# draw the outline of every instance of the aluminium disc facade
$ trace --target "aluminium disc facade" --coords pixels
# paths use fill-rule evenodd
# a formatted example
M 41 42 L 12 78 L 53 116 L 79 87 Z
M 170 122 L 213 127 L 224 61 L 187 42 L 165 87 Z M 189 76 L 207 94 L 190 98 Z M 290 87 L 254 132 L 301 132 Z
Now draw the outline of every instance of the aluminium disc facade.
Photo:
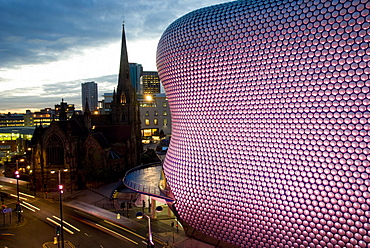
M 204 234 L 240 247 L 369 247 L 370 241 L 370 82 L 369 78 L 370 70 L 370 3 L 366 0 L 334 0 L 264 1 L 251 0 L 230 2 L 197 10 L 186 15 L 173 22 L 164 33 L 158 45 L 157 56 L 158 71 L 166 91 L 172 115 L 173 129 L 171 142 L 164 165 L 165 175 L 176 201 L 175 206 L 181 219 Z

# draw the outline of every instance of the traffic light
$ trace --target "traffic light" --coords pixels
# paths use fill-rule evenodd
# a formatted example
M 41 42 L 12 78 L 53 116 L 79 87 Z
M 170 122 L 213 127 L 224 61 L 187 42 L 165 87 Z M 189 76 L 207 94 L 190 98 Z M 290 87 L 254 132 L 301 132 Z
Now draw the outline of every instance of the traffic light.
M 16 207 L 15 209 L 17 213 L 21 213 L 22 212 L 22 208 L 19 202 L 18 204 L 17 202 Z
M 63 193 L 63 185 L 58 185 L 58 187 L 61 193 Z
M 19 172 L 17 169 L 15 172 L 15 177 L 18 178 L 20 177 Z
M 60 234 L 60 228 L 61 230 L 60 226 L 56 226 L 56 235 L 59 236 Z

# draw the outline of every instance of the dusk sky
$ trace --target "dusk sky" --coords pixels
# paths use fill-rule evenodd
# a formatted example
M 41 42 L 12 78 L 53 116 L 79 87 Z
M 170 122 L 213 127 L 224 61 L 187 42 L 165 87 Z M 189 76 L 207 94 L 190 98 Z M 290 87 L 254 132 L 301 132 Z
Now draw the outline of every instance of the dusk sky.
M 156 48 L 163 31 L 176 19 L 191 11 L 204 7 L 229 1 L 217 0 L 118 0 L 88 0 L 84 1 L 68 0 L 59 1 L 27 0 L 0 0 L 0 83 L 1 87 L 0 102 L 0 113 L 24 113 L 26 109 L 36 111 L 60 103 L 63 97 L 65 102 L 75 104 L 77 109 L 81 109 L 81 83 L 94 81 L 98 84 L 99 100 L 104 93 L 112 92 L 117 85 L 121 39 L 122 21 L 125 21 L 126 40 L 128 48 L 129 62 L 142 64 L 145 71 L 156 70 Z

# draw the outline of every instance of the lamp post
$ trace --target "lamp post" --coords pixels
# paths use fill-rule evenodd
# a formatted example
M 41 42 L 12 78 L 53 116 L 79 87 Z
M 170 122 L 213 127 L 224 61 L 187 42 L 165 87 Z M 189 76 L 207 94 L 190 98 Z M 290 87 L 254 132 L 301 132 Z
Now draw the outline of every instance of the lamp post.
M 20 178 L 19 171 L 19 167 L 18 169 L 19 165 L 19 160 L 16 160 L 16 169 L 15 174 L 16 178 L 17 190 L 17 201 L 19 205 L 19 199 L 20 201 L 19 196 L 19 176 Z
M 60 247 L 64 248 L 64 240 L 63 223 L 63 215 L 62 202 L 63 186 L 61 183 L 61 170 L 59 167 L 58 172 L 58 180 L 59 198 L 60 216 L 60 237 L 62 246 Z M 55 173 L 55 170 L 52 170 L 51 172 L 52 174 Z M 66 169 L 62 170 L 65 172 L 68 170 Z M 59 243 L 58 246 L 59 248 Z
M 142 219 L 144 215 L 148 220 L 148 237 L 149 241 L 147 245 L 148 248 L 154 248 L 154 244 L 152 234 L 151 224 L 151 220 L 150 216 L 147 215 L 142 213 L 143 212 L 137 212 L 136 217 L 138 219 Z M 164 209 L 161 206 L 157 206 L 159 207 L 156 207 L 156 212 L 160 212 Z

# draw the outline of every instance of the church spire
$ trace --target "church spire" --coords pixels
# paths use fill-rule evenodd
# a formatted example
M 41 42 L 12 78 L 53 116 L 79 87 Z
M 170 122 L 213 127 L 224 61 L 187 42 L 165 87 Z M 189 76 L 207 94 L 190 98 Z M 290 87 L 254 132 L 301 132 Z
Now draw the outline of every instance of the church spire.
M 129 94 L 129 88 L 132 87 L 130 78 L 128 57 L 127 50 L 125 32 L 125 28 L 123 23 L 122 25 L 122 35 L 121 52 L 121 56 L 119 74 L 117 92 L 117 100 L 121 103 L 126 103 L 128 97 L 130 97 L 126 95 Z
M 90 114 L 91 112 L 90 113 L 90 108 L 88 102 L 88 98 L 86 98 L 85 102 L 85 106 L 84 113 L 86 113 Z
M 88 130 L 90 130 L 91 126 L 91 113 L 88 102 L 88 101 L 87 97 L 86 100 L 84 112 L 85 125 Z
M 125 32 L 125 28 L 122 24 L 122 36 L 121 53 L 119 73 L 118 80 L 117 90 L 113 93 L 112 112 L 112 123 L 122 125 L 130 125 L 137 122 L 135 113 L 139 111 L 136 111 L 137 105 L 136 93 L 132 86 L 130 78 L 130 69 L 128 59 L 126 41 Z

